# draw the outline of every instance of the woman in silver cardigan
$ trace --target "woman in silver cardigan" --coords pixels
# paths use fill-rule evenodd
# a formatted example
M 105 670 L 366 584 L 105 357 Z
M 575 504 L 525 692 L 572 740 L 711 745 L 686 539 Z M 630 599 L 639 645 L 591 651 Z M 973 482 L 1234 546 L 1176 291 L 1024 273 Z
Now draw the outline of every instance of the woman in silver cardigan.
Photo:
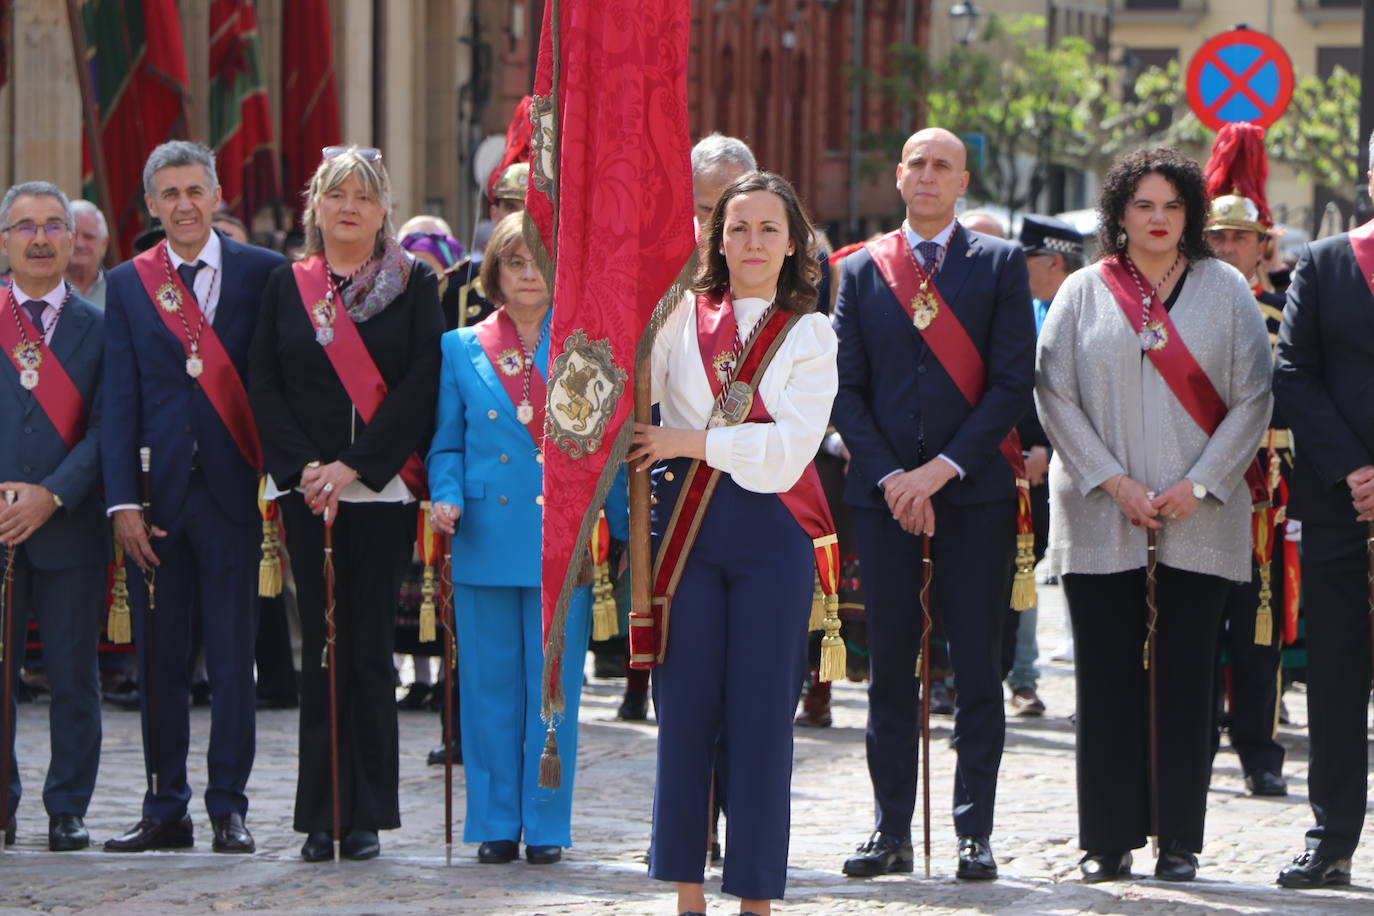
M 1249 578 L 1251 498 L 1243 478 L 1271 413 L 1268 336 L 1245 281 L 1235 269 L 1213 257 L 1202 235 L 1208 204 L 1198 164 L 1170 149 L 1131 153 L 1114 165 L 1105 178 L 1098 211 L 1105 259 L 1070 276 L 1054 299 L 1038 343 L 1035 401 L 1054 450 L 1050 471 L 1051 523 L 1047 558 L 1064 586 L 1076 644 L 1079 821 L 1083 879 L 1101 881 L 1130 875 L 1131 850 L 1145 845 L 1154 805 L 1160 841 L 1156 877 L 1190 881 L 1196 874 L 1209 780 L 1212 679 L 1219 622 L 1229 583 Z M 1158 799 L 1150 799 L 1145 592 L 1147 529 L 1158 533 L 1157 632 Z M 1202 370 L 1192 376 L 1169 365 Z

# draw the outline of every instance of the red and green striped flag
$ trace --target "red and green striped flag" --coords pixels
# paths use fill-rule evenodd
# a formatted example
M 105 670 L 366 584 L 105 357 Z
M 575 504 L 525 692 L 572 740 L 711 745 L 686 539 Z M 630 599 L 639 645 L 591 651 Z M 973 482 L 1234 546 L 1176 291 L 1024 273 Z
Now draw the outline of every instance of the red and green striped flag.
M 82 0 L 81 11 L 87 67 L 100 124 L 100 136 L 111 200 L 106 203 L 111 232 L 119 240 L 121 252 L 131 252 L 133 238 L 146 227 L 146 209 L 143 204 L 142 170 L 148 154 L 160 143 L 187 135 L 185 106 L 188 90 L 187 71 L 176 0 Z M 83 182 L 88 199 L 97 200 L 88 148 L 83 163 Z
M 210 10 L 209 74 L 209 123 L 210 145 L 215 151 L 225 206 L 250 225 L 257 209 L 280 198 L 280 185 L 274 151 L 269 103 L 262 77 L 253 0 L 213 0 Z

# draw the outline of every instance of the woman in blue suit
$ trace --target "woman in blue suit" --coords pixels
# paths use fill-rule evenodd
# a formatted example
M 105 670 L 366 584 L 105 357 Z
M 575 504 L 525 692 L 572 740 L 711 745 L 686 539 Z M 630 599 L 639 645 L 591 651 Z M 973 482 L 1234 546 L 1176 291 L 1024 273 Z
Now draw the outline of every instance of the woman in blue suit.
M 443 360 L 435 436 L 427 462 L 432 496 L 431 522 L 436 529 L 452 535 L 454 602 L 459 660 L 462 750 L 468 789 L 464 841 L 480 843 L 478 861 L 488 864 L 516 860 L 522 836 L 531 865 L 561 861 L 562 847 L 569 845 L 578 708 L 589 629 L 590 588 L 578 588 L 569 607 L 563 673 L 567 710 L 556 731 L 564 766 L 561 789 L 539 788 L 538 773 L 545 729 L 540 720 L 540 684 L 543 661 L 540 578 L 542 510 L 542 437 L 551 295 L 522 237 L 520 213 L 503 218 L 492 234 L 481 270 L 482 282 L 500 308 L 481 323 L 445 333 L 442 340 Z M 614 536 L 628 539 L 627 511 L 607 511 Z

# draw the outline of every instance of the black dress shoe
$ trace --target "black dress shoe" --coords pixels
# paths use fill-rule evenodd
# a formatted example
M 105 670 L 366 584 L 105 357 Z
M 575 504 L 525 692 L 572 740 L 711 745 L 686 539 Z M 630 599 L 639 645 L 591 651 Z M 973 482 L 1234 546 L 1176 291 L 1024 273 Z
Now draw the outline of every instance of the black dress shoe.
M 380 843 L 377 831 L 357 828 L 348 831 L 341 841 L 341 853 L 343 857 L 352 860 L 364 860 L 377 857 L 380 852 Z
M 1196 855 L 1175 843 L 1162 843 L 1155 869 L 1155 877 L 1164 880 L 1178 882 L 1191 881 L 1196 877 L 1198 865 Z
M 431 685 L 416 682 L 410 685 L 405 696 L 396 703 L 398 710 L 405 711 L 418 711 L 424 709 L 432 691 Z
M 212 822 L 214 834 L 212 848 L 215 853 L 245 854 L 255 852 L 255 843 L 240 814 L 235 811 L 214 818 Z
M 435 766 L 443 766 L 446 761 L 445 753 L 446 749 L 444 745 L 440 745 L 429 752 L 427 759 L 428 765 Z M 453 742 L 453 755 L 452 759 L 454 765 L 461 765 L 463 761 L 461 746 L 460 742 Z
M 1133 858 L 1130 851 L 1109 853 L 1087 852 L 1079 862 L 1084 883 L 1096 883 L 1130 877 Z
M 529 864 L 536 865 L 554 864 L 562 861 L 562 847 L 555 845 L 526 845 L 526 860 Z
M 956 878 L 968 880 L 988 880 L 997 878 L 998 870 L 987 836 L 959 836 L 958 845 L 958 861 Z
M 333 855 L 333 842 L 331 833 L 324 831 L 316 831 L 308 834 L 301 850 L 301 856 L 304 861 L 311 862 L 317 862 L 332 859 Z
M 856 854 L 845 860 L 842 873 L 851 877 L 870 877 L 890 873 L 910 873 L 913 868 L 913 853 L 910 837 L 899 838 L 875 831 L 864 844 L 857 848 Z
M 89 834 L 84 825 L 84 821 L 81 816 L 70 814 L 50 816 L 48 838 L 50 852 L 73 851 L 87 848 L 90 844 Z
M 14 817 L 11 815 L 7 820 L 4 832 L 5 844 L 7 847 L 15 844 L 17 835 L 17 826 Z
M 193 707 L 209 707 L 211 700 L 211 689 L 208 681 L 197 681 L 192 683 L 191 688 L 191 699 Z
M 104 845 L 105 851 L 116 852 L 138 852 L 161 849 L 179 849 L 190 848 L 194 844 L 192 823 L 189 816 L 184 816 L 180 819 L 173 821 L 162 821 L 145 817 L 121 836 L 108 840 Z
M 509 840 L 486 841 L 479 846 L 478 855 L 478 862 L 485 864 L 505 864 L 516 860 L 519 855 L 519 847 L 517 842 Z
M 617 718 L 624 721 L 645 721 L 647 717 L 648 697 L 647 693 L 634 692 L 625 694 L 617 713 Z
M 1305 850 L 1282 869 L 1277 879 L 1277 883 L 1287 888 L 1307 889 L 1351 884 L 1351 858 L 1332 858 L 1313 850 Z
M 1245 776 L 1247 790 L 1252 796 L 1265 797 L 1285 797 L 1288 793 L 1288 787 L 1286 781 L 1279 773 L 1261 770 Z

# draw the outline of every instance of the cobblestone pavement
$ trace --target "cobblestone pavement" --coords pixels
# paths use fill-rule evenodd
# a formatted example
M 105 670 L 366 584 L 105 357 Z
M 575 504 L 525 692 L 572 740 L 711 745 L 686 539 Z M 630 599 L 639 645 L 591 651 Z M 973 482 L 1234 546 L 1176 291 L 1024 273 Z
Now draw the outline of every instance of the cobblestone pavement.
M 383 857 L 370 862 L 308 865 L 297 858 L 301 837 L 290 830 L 295 778 L 297 719 L 294 710 L 259 714 L 257 762 L 249 788 L 258 853 L 243 858 L 209 853 L 209 827 L 198 797 L 192 804 L 198 843 L 190 852 L 120 856 L 96 852 L 49 854 L 40 789 L 47 754 L 46 707 L 42 702 L 19 707 L 19 752 L 26 793 L 18 817 L 18 846 L 0 858 L 0 914 L 288 914 L 492 914 L 650 916 L 675 913 L 671 888 L 646 878 L 643 855 L 648 843 L 653 781 L 655 728 L 615 721 L 621 681 L 592 681 L 584 695 L 574 828 L 576 844 L 559 866 L 478 866 L 473 846 L 456 844 L 452 867 L 444 861 L 442 768 L 425 767 L 424 753 L 438 741 L 435 715 L 405 712 L 401 717 L 403 829 L 383 835 Z M 864 759 L 865 693 L 860 685 L 836 685 L 833 728 L 797 731 L 789 898 L 774 908 L 778 914 L 1124 914 L 1374 914 L 1374 870 L 1367 852 L 1356 857 L 1354 889 L 1301 893 L 1276 888 L 1273 875 L 1299 845 L 1311 817 L 1306 802 L 1305 699 L 1296 691 L 1287 696 L 1295 724 L 1282 730 L 1291 795 L 1285 800 L 1247 797 L 1235 755 L 1224 749 L 1217 760 L 1199 881 L 1179 886 L 1140 877 L 1124 883 L 1086 886 L 1077 877 L 1071 666 L 1043 660 L 1060 641 L 1063 613 L 1058 588 L 1041 588 L 1042 693 L 1050 710 L 1043 719 L 1009 719 L 994 846 L 1003 877 L 986 885 L 953 880 L 955 851 L 949 811 L 953 755 L 947 744 L 952 720 L 936 718 L 932 735 L 934 876 L 849 880 L 838 872 L 843 858 L 871 829 L 871 797 Z M 136 716 L 107 708 L 101 778 L 86 822 L 99 842 L 137 820 L 143 783 Z M 203 791 L 208 712 L 197 708 L 192 714 L 192 790 Z M 719 895 L 719 869 L 707 876 L 713 914 L 735 913 L 736 903 Z M 456 835 L 461 836 L 462 774 L 455 776 Z M 1137 853 L 1136 874 L 1149 875 L 1153 863 L 1146 850 Z

